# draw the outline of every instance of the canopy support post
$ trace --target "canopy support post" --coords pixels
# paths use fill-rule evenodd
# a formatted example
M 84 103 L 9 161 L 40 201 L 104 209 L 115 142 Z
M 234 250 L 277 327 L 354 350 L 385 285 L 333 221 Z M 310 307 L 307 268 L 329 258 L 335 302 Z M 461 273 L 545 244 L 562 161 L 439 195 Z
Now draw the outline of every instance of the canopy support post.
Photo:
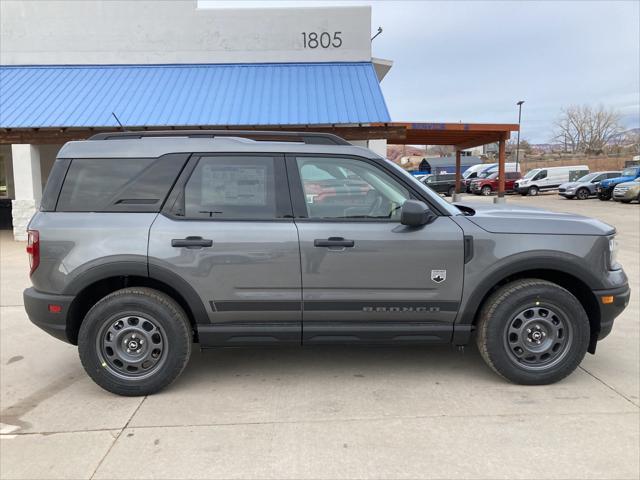
M 455 178 L 455 193 L 460 195 L 461 191 L 461 152 L 460 150 L 456 148 L 456 155 Z

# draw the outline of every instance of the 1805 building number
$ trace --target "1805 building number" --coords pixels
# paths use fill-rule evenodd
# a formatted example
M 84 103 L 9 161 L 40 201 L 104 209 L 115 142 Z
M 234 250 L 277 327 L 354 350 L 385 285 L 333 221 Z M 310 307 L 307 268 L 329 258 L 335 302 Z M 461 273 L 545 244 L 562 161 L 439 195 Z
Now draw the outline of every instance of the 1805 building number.
M 326 32 L 316 33 L 318 32 L 302 32 L 304 48 L 316 49 L 320 47 L 326 49 L 331 47 L 336 48 L 340 48 L 342 45 L 342 40 L 341 36 L 342 32 L 338 31 L 332 33 Z

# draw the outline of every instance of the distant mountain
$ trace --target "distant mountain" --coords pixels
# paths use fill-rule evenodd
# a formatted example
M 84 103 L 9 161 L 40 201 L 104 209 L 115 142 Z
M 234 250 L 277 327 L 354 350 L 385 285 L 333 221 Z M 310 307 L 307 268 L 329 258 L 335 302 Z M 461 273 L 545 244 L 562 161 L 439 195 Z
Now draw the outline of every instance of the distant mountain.
M 397 162 L 401 157 L 406 156 L 421 156 L 425 155 L 424 149 L 407 145 L 387 145 L 387 158 L 392 161 Z

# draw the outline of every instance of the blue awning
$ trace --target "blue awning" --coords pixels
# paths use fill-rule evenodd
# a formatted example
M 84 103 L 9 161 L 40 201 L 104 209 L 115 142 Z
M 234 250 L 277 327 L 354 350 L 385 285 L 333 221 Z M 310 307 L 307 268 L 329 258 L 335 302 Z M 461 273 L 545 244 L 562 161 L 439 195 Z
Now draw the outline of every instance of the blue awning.
M 144 65 L 0 66 L 0 128 L 117 127 L 112 111 L 128 127 L 293 125 L 311 125 L 389 122 L 390 117 L 372 64 L 367 62 L 353 63 Z

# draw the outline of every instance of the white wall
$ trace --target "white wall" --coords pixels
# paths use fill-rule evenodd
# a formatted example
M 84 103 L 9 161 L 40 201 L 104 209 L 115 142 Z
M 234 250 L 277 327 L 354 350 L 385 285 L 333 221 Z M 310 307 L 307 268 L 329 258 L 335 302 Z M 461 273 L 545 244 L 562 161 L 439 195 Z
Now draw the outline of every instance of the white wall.
M 16 64 L 116 64 L 139 63 L 218 63 L 371 61 L 370 25 L 372 8 L 366 6 L 299 8 L 231 9 L 197 8 L 197 0 L 136 0 L 56 0 L 23 1 L 1 0 L 0 5 L 0 63 L 7 65 Z M 343 44 L 339 47 L 304 48 L 303 33 L 339 32 Z

